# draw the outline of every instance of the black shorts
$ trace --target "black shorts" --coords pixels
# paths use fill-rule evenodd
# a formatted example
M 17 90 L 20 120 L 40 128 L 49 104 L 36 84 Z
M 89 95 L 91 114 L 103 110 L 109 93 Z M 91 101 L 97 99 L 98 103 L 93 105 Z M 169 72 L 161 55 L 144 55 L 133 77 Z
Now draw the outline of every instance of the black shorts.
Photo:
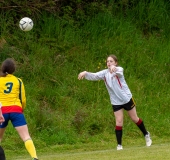
M 123 108 L 124 109 L 127 111 L 131 110 L 133 108 L 136 106 L 134 101 L 132 97 L 129 102 L 125 104 L 121 105 L 112 105 L 113 109 L 114 113 L 115 112 Z

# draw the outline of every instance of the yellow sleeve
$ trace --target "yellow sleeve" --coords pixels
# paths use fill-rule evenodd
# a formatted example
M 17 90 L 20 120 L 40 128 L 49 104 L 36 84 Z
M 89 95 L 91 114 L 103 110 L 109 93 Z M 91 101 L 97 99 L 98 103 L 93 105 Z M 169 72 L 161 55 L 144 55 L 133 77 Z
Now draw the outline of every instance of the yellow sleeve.
M 21 79 L 19 77 L 18 79 L 20 80 L 21 84 L 20 83 L 21 87 L 21 98 L 20 96 L 21 100 L 21 103 L 23 110 L 26 108 L 26 99 L 25 88 L 23 83 Z

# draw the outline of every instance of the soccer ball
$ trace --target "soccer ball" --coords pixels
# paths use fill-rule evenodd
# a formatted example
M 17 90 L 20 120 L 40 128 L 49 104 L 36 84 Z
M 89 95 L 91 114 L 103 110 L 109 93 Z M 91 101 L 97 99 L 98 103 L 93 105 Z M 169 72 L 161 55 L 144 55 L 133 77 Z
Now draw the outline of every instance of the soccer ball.
M 30 18 L 26 17 L 25 17 L 21 19 L 19 23 L 19 28 L 20 26 L 21 30 L 26 31 L 30 31 L 33 27 L 33 22 Z

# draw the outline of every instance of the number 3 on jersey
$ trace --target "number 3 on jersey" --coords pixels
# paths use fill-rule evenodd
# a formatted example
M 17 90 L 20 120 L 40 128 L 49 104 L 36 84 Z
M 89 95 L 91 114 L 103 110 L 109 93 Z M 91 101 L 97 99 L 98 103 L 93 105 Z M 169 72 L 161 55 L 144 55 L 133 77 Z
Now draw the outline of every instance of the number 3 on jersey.
M 6 88 L 8 89 L 4 90 L 4 94 L 5 92 L 7 94 L 11 92 L 13 85 L 13 83 L 11 82 L 9 82 L 4 85 L 8 87 Z

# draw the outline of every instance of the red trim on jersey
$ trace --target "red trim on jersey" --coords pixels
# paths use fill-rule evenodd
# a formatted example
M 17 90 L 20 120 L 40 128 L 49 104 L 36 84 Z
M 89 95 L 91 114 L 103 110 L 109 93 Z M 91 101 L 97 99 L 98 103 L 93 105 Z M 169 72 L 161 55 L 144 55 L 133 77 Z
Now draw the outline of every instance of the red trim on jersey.
M 14 106 L 16 105 L 12 106 L 2 106 L 2 109 L 1 107 L 3 115 L 5 113 L 13 113 L 14 112 L 19 113 L 23 113 L 23 109 L 19 106 Z
M 104 77 L 104 80 L 106 85 L 108 86 L 105 75 Z
M 116 74 L 116 77 L 121 88 L 122 88 L 122 86 L 118 76 Z
M 122 126 L 116 126 L 116 130 L 122 130 Z

